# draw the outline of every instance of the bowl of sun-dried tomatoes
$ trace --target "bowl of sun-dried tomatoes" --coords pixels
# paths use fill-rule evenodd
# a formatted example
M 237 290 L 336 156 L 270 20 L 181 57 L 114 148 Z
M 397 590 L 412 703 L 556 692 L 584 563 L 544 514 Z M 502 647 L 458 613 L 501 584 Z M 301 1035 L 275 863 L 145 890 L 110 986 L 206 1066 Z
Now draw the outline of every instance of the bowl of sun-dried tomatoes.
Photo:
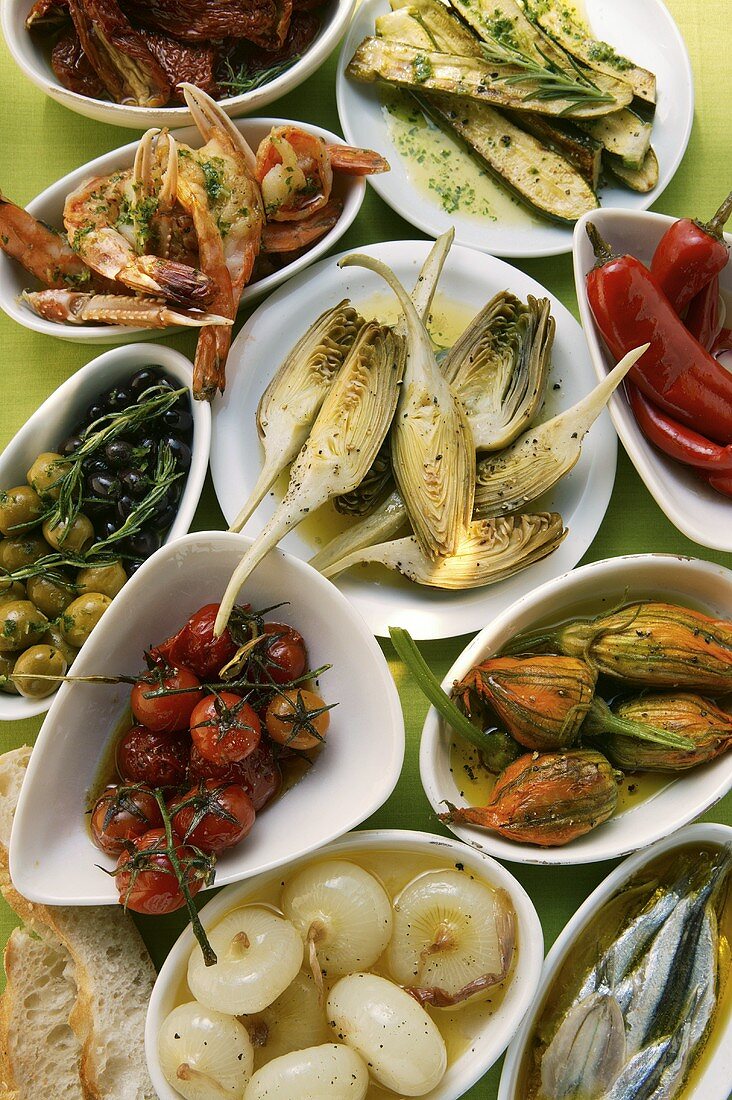
M 2 0 L 1 11 L 2 30 L 13 58 L 28 78 L 52 98 L 75 112 L 104 122 L 139 129 L 155 126 L 181 126 L 193 121 L 179 86 L 186 81 L 204 89 L 234 118 L 259 109 L 298 86 L 323 63 L 337 45 L 357 0 L 34 0 Z

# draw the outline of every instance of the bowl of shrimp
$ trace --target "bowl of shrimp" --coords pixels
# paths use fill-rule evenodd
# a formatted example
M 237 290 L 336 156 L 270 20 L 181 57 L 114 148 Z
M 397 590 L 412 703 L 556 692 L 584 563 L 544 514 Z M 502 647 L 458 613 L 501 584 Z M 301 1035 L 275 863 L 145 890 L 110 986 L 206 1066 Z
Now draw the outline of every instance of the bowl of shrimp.
M 0 308 L 26 328 L 59 338 L 89 344 L 126 343 L 185 326 L 199 329 L 194 375 L 194 395 L 209 398 L 224 387 L 224 369 L 237 309 L 265 295 L 320 257 L 340 239 L 357 216 L 365 194 L 365 175 L 389 169 L 377 152 L 350 148 L 337 135 L 319 127 L 269 118 L 232 121 L 208 95 L 189 84 L 184 91 L 197 125 L 180 131 L 150 130 L 140 139 L 89 162 L 40 193 L 24 210 L 0 194 Z

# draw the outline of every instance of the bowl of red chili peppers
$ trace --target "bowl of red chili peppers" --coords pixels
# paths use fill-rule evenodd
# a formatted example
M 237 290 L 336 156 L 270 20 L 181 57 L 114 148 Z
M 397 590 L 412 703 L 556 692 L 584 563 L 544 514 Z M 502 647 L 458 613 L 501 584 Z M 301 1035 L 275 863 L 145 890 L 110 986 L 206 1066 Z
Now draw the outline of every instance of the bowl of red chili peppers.
M 649 348 L 629 373 L 623 388 L 610 400 L 610 413 L 619 436 L 637 471 L 661 509 L 682 533 L 700 545 L 732 553 L 732 265 L 729 261 L 732 238 L 723 228 L 732 211 L 732 193 L 709 221 L 616 209 L 598 210 L 582 217 L 575 227 L 573 252 L 575 282 L 581 317 L 596 373 L 599 379 L 631 348 L 648 342 Z

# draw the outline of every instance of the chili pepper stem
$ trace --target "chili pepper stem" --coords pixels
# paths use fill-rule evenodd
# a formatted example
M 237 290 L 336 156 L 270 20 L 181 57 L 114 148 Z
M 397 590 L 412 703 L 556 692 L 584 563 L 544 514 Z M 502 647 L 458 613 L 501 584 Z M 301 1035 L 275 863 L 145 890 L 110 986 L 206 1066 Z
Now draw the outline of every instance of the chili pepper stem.
M 732 213 L 732 190 L 722 204 L 708 223 L 700 223 L 702 228 L 711 235 L 721 240 L 724 227 L 729 218 Z
M 175 848 L 171 820 L 162 792 L 159 788 L 155 788 L 154 794 L 160 810 L 166 834 L 167 854 L 177 878 L 188 909 L 192 929 L 201 948 L 204 960 L 206 966 L 217 965 L 217 957 L 208 939 L 195 906 Z
M 628 719 L 622 718 L 612 712 L 610 708 L 602 699 L 595 697 L 582 727 L 582 735 L 600 739 L 604 734 L 615 734 L 679 750 L 690 751 L 695 748 L 694 741 L 677 734 Z
M 592 246 L 595 259 L 594 267 L 599 268 L 603 266 L 615 257 L 611 248 L 601 235 L 595 224 L 591 222 L 587 222 L 586 227 L 586 232 Z

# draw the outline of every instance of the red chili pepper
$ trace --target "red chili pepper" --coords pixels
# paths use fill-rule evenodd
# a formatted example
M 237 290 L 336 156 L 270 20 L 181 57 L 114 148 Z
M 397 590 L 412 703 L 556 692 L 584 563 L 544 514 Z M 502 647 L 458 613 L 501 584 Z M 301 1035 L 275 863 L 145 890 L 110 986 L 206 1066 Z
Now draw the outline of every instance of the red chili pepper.
M 685 218 L 675 221 L 663 235 L 655 251 L 651 265 L 651 273 L 677 313 L 681 313 L 693 298 L 726 266 L 730 250 L 724 239 L 723 226 L 732 212 L 732 191 L 709 223 L 704 223 Z
M 708 482 L 710 486 L 720 493 L 727 496 L 732 497 L 732 475 L 711 475 L 707 477 Z
M 616 362 L 629 351 L 645 343 L 651 345 L 631 370 L 629 377 L 648 398 L 680 422 L 723 445 L 732 442 L 732 375 L 703 348 L 687 330 L 647 268 L 632 255 L 614 256 L 592 223 L 587 223 L 587 231 L 597 258 L 596 267 L 587 274 L 587 296 L 597 325 Z
M 698 433 L 680 424 L 668 416 L 647 399 L 635 385 L 626 381 L 626 389 L 635 418 L 644 435 L 662 451 L 675 460 L 711 474 L 720 474 L 732 476 L 732 445 L 724 447 L 712 442 Z
M 719 331 L 719 276 L 715 275 L 712 279 L 691 301 L 686 312 L 685 323 L 687 329 L 701 345 L 707 349 L 711 349 Z

